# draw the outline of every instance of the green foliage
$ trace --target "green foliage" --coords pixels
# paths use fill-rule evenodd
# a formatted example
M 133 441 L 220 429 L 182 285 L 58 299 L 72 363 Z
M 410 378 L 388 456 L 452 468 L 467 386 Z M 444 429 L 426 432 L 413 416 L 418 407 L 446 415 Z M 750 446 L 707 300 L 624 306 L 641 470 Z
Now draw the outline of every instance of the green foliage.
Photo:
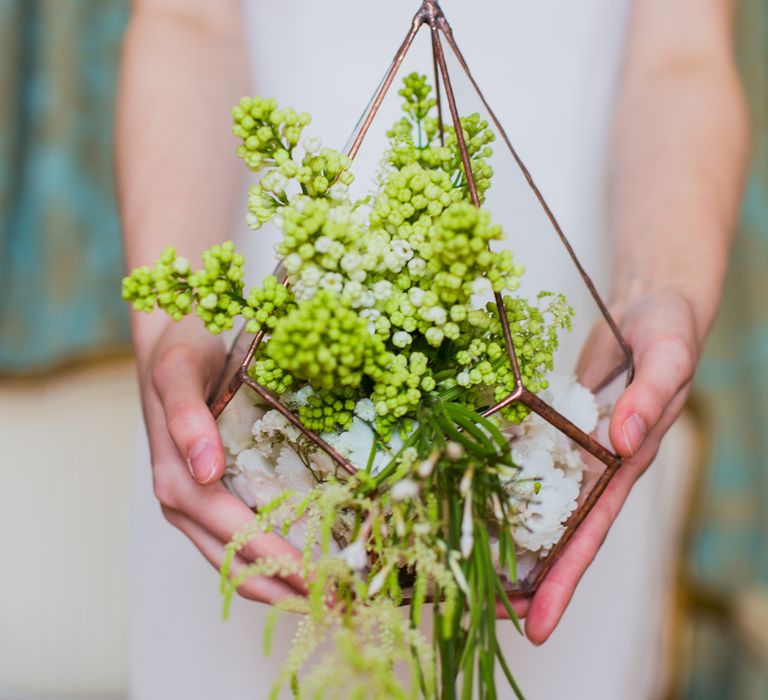
M 496 307 L 473 304 L 473 294 L 485 284 L 488 291 L 507 293 L 517 289 L 523 270 L 509 250 L 493 251 L 488 245 L 505 237 L 488 212 L 471 206 L 454 133 L 446 129 L 442 145 L 433 112 L 435 103 L 425 77 L 413 73 L 403 81 L 404 117 L 390 132 L 389 162 L 371 202 L 348 199 L 349 159 L 309 138 L 302 159 L 293 156 L 309 117 L 260 98 L 246 98 L 233 110 L 235 134 L 243 140 L 238 152 L 252 170 L 265 173 L 250 195 L 251 222 L 255 227 L 273 219 L 284 231 L 276 250 L 284 261 L 289 289 L 271 277 L 243 298 L 242 259 L 228 242 L 204 253 L 205 269 L 191 274 L 188 263 L 169 248 L 153 269 L 139 267 L 124 281 L 124 297 L 142 312 L 159 307 L 177 320 L 194 309 L 213 333 L 230 328 L 238 315 L 246 319 L 248 332 L 267 331 L 273 335 L 250 369 L 254 379 L 279 394 L 306 382 L 318 393 L 301 417 L 318 430 L 346 429 L 353 415 L 345 403 L 370 396 L 375 401 L 379 431 L 386 440 L 401 421 L 413 417 L 422 399 L 436 391 L 453 393 L 471 407 L 506 397 L 515 387 Z M 569 326 L 570 308 L 559 298 L 542 307 L 505 294 L 505 302 L 524 385 L 535 392 L 544 387 L 543 374 L 551 368 L 559 329 Z M 486 164 L 494 134 L 477 114 L 461 120 L 480 194 L 490 186 L 490 169 Z M 503 411 L 506 419 L 520 421 L 528 411 L 515 403 Z
M 384 378 L 386 369 L 391 360 L 380 337 L 369 332 L 366 321 L 343 303 L 333 291 L 320 290 L 314 297 L 298 305 L 277 324 L 267 346 L 266 353 L 276 364 L 297 379 L 307 381 L 313 388 L 328 389 L 362 386 L 364 376 L 374 381 Z
M 243 288 L 243 256 L 235 252 L 233 243 L 228 242 L 214 246 L 203 254 L 204 269 L 192 273 L 188 260 L 177 256 L 174 247 L 167 248 L 153 268 L 143 267 L 135 269 L 123 281 L 123 298 L 131 303 L 136 311 L 151 312 L 156 306 L 166 312 L 175 320 L 179 320 L 194 309 L 211 333 L 218 333 L 233 326 L 233 319 L 241 315 L 248 304 L 242 296 Z
M 493 562 L 487 528 L 506 529 L 512 516 L 497 496 L 504 493 L 504 478 L 515 471 L 506 439 L 494 422 L 457 403 L 435 399 L 421 406 L 418 424 L 398 454 L 374 477 L 362 471 L 344 481 L 326 480 L 301 500 L 286 492 L 258 511 L 252 523 L 227 546 L 221 577 L 226 610 L 237 587 L 250 577 L 301 573 L 310 589 L 309 596 L 284 600 L 278 607 L 303 614 L 272 696 L 277 698 L 282 687 L 291 686 L 299 697 L 336 699 L 342 687 L 346 698 L 452 698 L 457 681 L 478 685 L 483 698 L 496 687 L 493 672 L 498 649 L 495 634 L 495 601 L 504 586 Z M 302 562 L 273 556 L 258 560 L 233 575 L 231 566 L 237 553 L 256 534 L 278 530 L 303 518 L 307 528 Z M 347 550 L 359 545 L 372 556 L 370 566 L 361 570 L 346 563 L 345 550 L 339 555 L 333 547 L 334 526 L 341 519 L 358 524 L 347 532 Z M 433 609 L 434 647 L 420 627 L 424 603 L 431 594 L 438 601 Z M 404 596 L 404 584 L 411 593 L 410 615 L 398 610 Z M 329 652 L 319 652 L 322 642 L 331 641 Z
M 249 332 L 267 333 L 249 370 L 252 378 L 278 395 L 307 388 L 310 395 L 296 407 L 304 425 L 321 433 L 349 430 L 359 401 L 371 399 L 378 442 L 384 445 L 398 432 L 405 444 L 375 477 L 363 469 L 345 482 L 324 482 L 299 503 L 288 494 L 259 512 L 252 527 L 232 540 L 221 573 L 226 602 L 247 576 L 301 573 L 310 581 L 310 596 L 283 605 L 305 614 L 280 681 L 305 698 L 335 697 L 333 690 L 342 681 L 351 698 L 455 697 L 455 679 L 461 678 L 463 698 L 479 687 L 482 697 L 495 697 L 493 671 L 499 652 L 494 630 L 494 601 L 502 586 L 487 535 L 488 522 L 504 534 L 515 514 L 506 510 L 505 483 L 516 472 L 498 421 L 481 418 L 475 409 L 503 399 L 517 388 L 496 303 L 502 298 L 523 384 L 533 392 L 544 390 L 561 330 L 569 328 L 572 311 L 563 297 L 542 292 L 534 303 L 513 295 L 524 272 L 509 250 L 491 250 L 505 236 L 488 211 L 473 206 L 455 132 L 439 125 L 427 77 L 411 74 L 401 90 L 404 117 L 392 127 L 383 168 L 371 196 L 354 202 L 349 195 L 351 159 L 303 134 L 311 117 L 263 98 L 243 98 L 233 111 L 234 133 L 240 140 L 238 154 L 259 180 L 250 187 L 248 224 L 255 230 L 270 221 L 283 231 L 277 248 L 287 284 L 271 276 L 245 294 L 242 258 L 230 243 L 214 246 L 203 255 L 203 269 L 193 272 L 188 262 L 169 247 L 154 266 L 135 269 L 123 282 L 123 296 L 139 312 L 160 308 L 177 321 L 194 310 L 213 334 L 229 328 L 242 316 Z M 254 533 L 303 518 L 308 524 L 303 562 L 265 559 L 230 575 L 234 555 Z M 491 185 L 492 130 L 478 114 L 460 119 L 480 202 Z M 373 559 L 367 572 L 354 571 L 332 552 L 331 542 L 342 531 L 356 536 Z M 417 630 L 427 596 L 435 596 L 434 649 Z M 302 680 L 298 675 L 328 635 L 335 640 L 332 650 Z M 395 610 L 403 595 L 400 571 L 409 573 L 413 587 L 409 619 Z M 514 542 L 500 535 L 499 565 L 514 574 Z M 398 684 L 392 668 L 403 662 L 413 664 L 412 685 Z M 529 410 L 514 402 L 501 413 L 506 421 L 521 422 Z M 330 605 L 326 596 L 332 589 L 339 603 Z

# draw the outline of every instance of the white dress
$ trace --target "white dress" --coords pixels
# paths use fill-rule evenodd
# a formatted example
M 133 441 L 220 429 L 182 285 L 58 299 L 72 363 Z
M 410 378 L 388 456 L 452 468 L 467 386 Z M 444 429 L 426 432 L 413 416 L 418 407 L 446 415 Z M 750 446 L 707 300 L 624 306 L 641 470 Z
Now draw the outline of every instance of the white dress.
M 458 42 L 479 83 L 600 288 L 605 288 L 607 263 L 606 166 L 612 102 L 627 18 L 627 1 L 535 2 L 516 0 L 445 0 L 443 6 Z M 508 623 L 500 623 L 500 635 L 521 687 L 530 700 L 652 700 L 659 693 L 662 611 L 669 580 L 666 561 L 673 537 L 657 537 L 672 509 L 670 472 L 658 464 L 639 482 L 551 640 L 539 649 L 518 636 Z M 264 659 L 260 650 L 264 606 L 238 600 L 229 622 L 221 622 L 217 575 L 182 535 L 166 524 L 153 500 L 145 457 L 137 485 L 132 572 L 131 683 L 133 700 L 199 699 L 240 700 L 265 698 L 291 634 L 290 623 L 278 632 L 272 659 Z M 414 0 L 390 0 L 386 4 L 353 0 L 254 2 L 247 4 L 256 81 L 255 91 L 314 114 L 311 132 L 322 135 L 325 144 L 341 148 L 407 30 L 418 3 Z M 517 258 L 526 264 L 537 288 L 554 272 L 577 309 L 576 329 L 559 361 L 570 365 L 595 314 L 563 255 L 543 246 L 550 233 L 541 227 L 538 210 L 527 208 L 494 184 L 502 195 L 488 199 L 496 220 L 504 223 Z M 381 131 L 398 116 L 395 90 L 355 163 L 358 180 L 365 182 L 381 151 Z M 253 275 L 269 272 L 274 262 L 268 243 L 250 233 L 250 259 Z M 425 31 L 406 67 L 430 72 Z M 470 92 L 451 63 L 460 105 Z M 501 684 L 500 698 L 512 697 Z

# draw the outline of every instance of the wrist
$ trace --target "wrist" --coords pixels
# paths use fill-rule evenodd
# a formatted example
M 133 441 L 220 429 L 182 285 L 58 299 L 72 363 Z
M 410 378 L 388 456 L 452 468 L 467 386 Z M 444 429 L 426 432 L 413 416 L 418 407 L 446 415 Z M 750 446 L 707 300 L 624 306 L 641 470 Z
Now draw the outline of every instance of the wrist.
M 131 311 L 131 331 L 136 358 L 140 370 L 147 366 L 160 339 L 173 323 L 171 319 L 162 314 L 150 314 Z

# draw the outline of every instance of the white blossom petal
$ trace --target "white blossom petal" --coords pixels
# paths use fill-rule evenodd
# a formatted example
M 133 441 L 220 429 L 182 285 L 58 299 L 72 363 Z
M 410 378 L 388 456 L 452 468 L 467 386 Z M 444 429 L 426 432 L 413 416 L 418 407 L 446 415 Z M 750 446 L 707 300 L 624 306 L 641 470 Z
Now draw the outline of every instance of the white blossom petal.
M 225 482 L 231 491 L 251 508 L 264 506 L 282 493 L 283 489 L 274 471 L 258 449 L 249 449 L 240 452 L 235 461 L 234 472 L 225 475 Z
M 373 422 L 376 418 L 375 406 L 372 400 L 368 398 L 365 398 L 358 401 L 354 410 L 354 414 L 362 420 L 368 422 Z
M 284 446 L 281 450 L 277 460 L 275 471 L 280 483 L 284 490 L 296 491 L 298 494 L 305 495 L 314 488 L 318 483 L 312 473 L 294 449 L 289 446 Z
M 572 376 L 554 374 L 548 377 L 549 387 L 543 393 L 543 398 L 552 404 L 553 408 L 566 417 L 586 433 L 590 433 L 596 428 L 598 420 L 598 406 L 594 395 L 587 388 L 582 385 Z
M 244 386 L 235 395 L 219 417 L 217 423 L 223 445 L 230 454 L 235 455 L 241 451 L 253 446 L 252 425 L 264 415 L 264 407 L 257 405 L 259 401 L 255 394 L 248 388 Z
M 409 500 L 416 497 L 419 492 L 419 484 L 413 480 L 408 478 L 404 478 L 392 486 L 390 490 L 390 495 L 393 501 L 400 501 Z
M 353 571 L 360 571 L 366 568 L 369 563 L 368 555 L 365 549 L 364 543 L 358 539 L 343 549 L 339 554 Z

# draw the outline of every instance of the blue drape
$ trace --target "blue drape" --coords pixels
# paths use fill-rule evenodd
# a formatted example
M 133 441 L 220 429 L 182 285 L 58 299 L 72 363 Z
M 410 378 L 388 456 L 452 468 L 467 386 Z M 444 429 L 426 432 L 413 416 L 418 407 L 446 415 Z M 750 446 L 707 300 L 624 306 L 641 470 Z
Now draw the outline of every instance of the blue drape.
M 721 312 L 697 378 L 698 385 L 707 397 L 714 449 L 703 502 L 699 504 L 701 516 L 700 530 L 693 546 L 691 566 L 697 581 L 728 599 L 754 582 L 768 584 L 768 4 L 764 0 L 741 0 L 737 49 L 751 112 L 753 131 L 753 152 L 750 176 Z M 697 700 L 747 700 L 768 698 L 768 671 L 750 656 L 728 628 L 704 617 L 695 624 L 693 667 L 688 697 Z
M 119 294 L 122 261 L 118 222 L 113 198 L 111 132 L 119 44 L 128 14 L 125 0 L 0 0 L 0 373 L 33 371 L 106 348 L 128 343 L 127 313 Z

